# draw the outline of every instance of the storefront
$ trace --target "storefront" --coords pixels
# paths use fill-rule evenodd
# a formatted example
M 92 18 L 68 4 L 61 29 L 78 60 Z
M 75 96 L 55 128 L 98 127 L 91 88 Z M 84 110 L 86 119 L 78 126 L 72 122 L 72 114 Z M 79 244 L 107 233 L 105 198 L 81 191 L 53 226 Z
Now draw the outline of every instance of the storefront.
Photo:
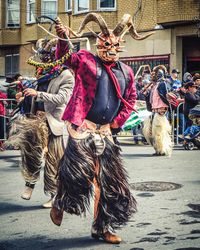
M 125 63 L 131 67 L 135 75 L 138 69 L 139 69 L 141 65 L 149 65 L 151 69 L 152 70 L 154 66 L 159 65 L 165 65 L 168 70 L 169 70 L 170 60 L 170 55 L 159 55 L 155 56 L 150 56 L 132 57 L 120 58 L 121 61 Z

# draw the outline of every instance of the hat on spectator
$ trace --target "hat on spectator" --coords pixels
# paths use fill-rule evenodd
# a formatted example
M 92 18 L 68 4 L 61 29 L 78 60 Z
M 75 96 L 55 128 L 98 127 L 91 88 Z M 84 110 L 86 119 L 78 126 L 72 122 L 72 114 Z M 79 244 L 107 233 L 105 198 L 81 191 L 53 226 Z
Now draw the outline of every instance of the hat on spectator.
M 193 80 L 194 82 L 199 79 L 200 79 L 200 74 L 196 73 L 198 74 L 196 74 L 193 76 Z
M 192 81 L 188 82 L 186 82 L 184 86 L 187 90 L 189 87 L 198 87 L 198 85 L 197 85 Z
M 172 73 L 176 73 L 179 74 L 181 72 L 177 69 L 172 69 Z

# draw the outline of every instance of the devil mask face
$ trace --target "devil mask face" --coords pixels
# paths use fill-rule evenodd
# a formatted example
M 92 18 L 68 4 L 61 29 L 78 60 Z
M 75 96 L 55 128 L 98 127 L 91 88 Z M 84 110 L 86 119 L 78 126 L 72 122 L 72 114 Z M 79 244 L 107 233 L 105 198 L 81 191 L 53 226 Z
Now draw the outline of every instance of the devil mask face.
M 71 34 L 76 37 L 81 37 L 83 33 L 83 31 L 87 24 L 91 22 L 92 21 L 98 24 L 101 30 L 101 34 L 97 34 L 88 27 L 87 27 L 97 39 L 96 43 L 98 56 L 104 61 L 109 62 L 114 62 L 118 60 L 119 58 L 119 52 L 123 52 L 122 47 L 124 46 L 120 46 L 120 43 L 123 42 L 123 37 L 128 30 L 130 35 L 133 39 L 140 40 L 142 40 L 148 37 L 154 33 L 151 32 L 144 35 L 139 35 L 136 30 L 133 23 L 132 18 L 129 14 L 124 14 L 124 15 L 121 20 L 116 26 L 113 30 L 109 30 L 105 21 L 102 16 L 97 13 L 90 13 L 85 16 L 85 17 L 81 24 L 77 33 L 70 29 Z
M 111 34 L 107 37 L 101 33 L 98 37 L 97 40 L 96 44 L 97 46 L 97 54 L 103 61 L 108 62 L 114 62 L 118 60 L 119 58 L 119 52 L 121 52 L 122 51 L 120 45 L 120 38 L 115 36 L 113 33 L 109 33 Z

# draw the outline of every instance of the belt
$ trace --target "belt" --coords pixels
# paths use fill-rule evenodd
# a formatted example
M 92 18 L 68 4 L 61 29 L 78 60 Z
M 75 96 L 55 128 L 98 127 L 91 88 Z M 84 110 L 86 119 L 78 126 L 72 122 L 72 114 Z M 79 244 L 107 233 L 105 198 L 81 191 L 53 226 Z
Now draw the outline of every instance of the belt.
M 67 129 L 69 133 L 70 136 L 75 139 L 83 139 L 87 137 L 88 135 L 93 134 L 100 134 L 102 138 L 107 137 L 112 140 L 112 134 L 110 128 L 110 124 L 100 125 L 102 124 L 96 124 L 88 120 L 84 120 L 84 121 L 81 126 L 76 129 L 74 129 L 72 124 L 68 122 L 67 125 Z

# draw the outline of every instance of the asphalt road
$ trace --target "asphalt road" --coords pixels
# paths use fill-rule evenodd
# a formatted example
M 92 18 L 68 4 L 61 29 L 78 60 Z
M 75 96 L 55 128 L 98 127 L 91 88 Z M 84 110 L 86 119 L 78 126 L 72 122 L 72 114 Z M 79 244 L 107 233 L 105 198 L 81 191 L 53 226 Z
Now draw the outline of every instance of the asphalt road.
M 20 195 L 23 189 L 24 183 L 20 173 L 19 165 L 20 157 L 19 151 L 10 151 L 0 152 L 0 250 L 14 249 L 37 250 L 44 249 L 63 250 L 67 249 L 92 250 L 112 249 L 133 250 L 186 250 L 200 249 L 200 157 L 199 150 L 187 151 L 181 148 L 175 148 L 171 158 L 152 156 L 153 150 L 150 146 L 136 146 L 128 144 L 122 146 L 124 162 L 130 175 L 130 181 L 133 185 L 133 191 L 138 203 L 138 211 L 128 224 L 123 228 L 116 232 L 123 238 L 123 242 L 119 245 L 113 245 L 91 239 L 90 235 L 90 231 L 92 219 L 92 207 L 85 217 L 78 217 L 65 214 L 61 227 L 57 227 L 50 221 L 49 214 L 49 209 L 43 209 L 40 205 L 49 199 L 43 193 L 43 185 L 42 176 L 35 189 L 31 201 L 21 200 Z M 176 190 L 163 191 L 163 189 L 175 187 L 171 184 L 165 182 L 171 182 L 179 185 L 175 186 Z M 144 182 L 151 182 L 144 185 L 140 184 Z M 134 190 L 135 187 L 141 190 Z

